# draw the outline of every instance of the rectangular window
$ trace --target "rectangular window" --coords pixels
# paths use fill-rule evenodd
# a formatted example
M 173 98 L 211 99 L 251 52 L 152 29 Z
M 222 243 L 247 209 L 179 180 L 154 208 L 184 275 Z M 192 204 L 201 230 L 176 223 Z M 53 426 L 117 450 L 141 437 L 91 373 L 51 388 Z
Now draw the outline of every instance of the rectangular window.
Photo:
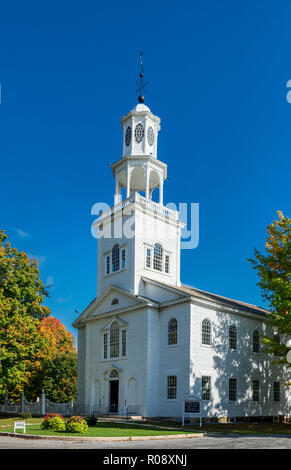
M 210 400 L 211 398 L 211 377 L 209 376 L 202 376 L 202 400 Z
M 169 257 L 167 254 L 165 257 L 165 273 L 169 273 Z
M 110 272 L 110 256 L 107 256 L 106 259 L 106 274 L 109 274 Z
M 119 327 L 113 324 L 110 329 L 110 358 L 120 357 L 119 356 Z
M 237 401 L 237 380 L 238 379 L 233 378 L 229 379 L 229 401 Z
M 122 356 L 126 356 L 126 330 L 122 330 Z
M 167 379 L 167 395 L 168 399 L 176 399 L 177 397 L 177 377 L 175 376 L 168 376 Z
M 253 380 L 252 385 L 253 396 L 252 399 L 254 401 L 259 401 L 260 399 L 260 385 L 259 380 Z
M 125 249 L 123 249 L 122 252 L 121 268 L 121 269 L 125 269 L 126 255 Z
M 276 381 L 275 383 L 274 381 L 273 388 L 273 401 L 276 402 L 280 402 L 280 382 Z
M 107 334 L 108 333 L 104 334 L 103 339 L 103 344 L 104 348 L 103 349 L 103 353 L 104 359 L 107 359 L 107 344 L 108 346 L 107 339 Z
M 146 253 L 146 266 L 147 268 L 151 268 L 151 249 L 147 248 Z

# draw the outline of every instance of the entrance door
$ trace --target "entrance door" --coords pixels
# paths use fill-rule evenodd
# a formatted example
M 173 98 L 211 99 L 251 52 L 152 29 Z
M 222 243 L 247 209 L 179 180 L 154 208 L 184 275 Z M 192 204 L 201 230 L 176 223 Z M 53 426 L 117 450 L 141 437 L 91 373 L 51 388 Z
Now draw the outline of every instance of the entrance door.
M 117 380 L 112 380 L 108 383 L 110 383 L 110 395 L 109 412 L 116 413 L 118 413 L 118 408 L 119 388 L 119 381 Z

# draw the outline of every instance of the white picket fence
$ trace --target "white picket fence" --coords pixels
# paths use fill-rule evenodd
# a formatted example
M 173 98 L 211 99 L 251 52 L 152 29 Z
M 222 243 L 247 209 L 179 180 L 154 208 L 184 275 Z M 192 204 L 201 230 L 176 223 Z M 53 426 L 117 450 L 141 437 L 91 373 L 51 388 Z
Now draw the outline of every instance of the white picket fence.
M 36 400 L 36 402 L 29 402 L 25 397 L 24 392 L 20 401 L 16 402 L 11 402 L 6 393 L 4 404 L 0 404 L 0 413 L 16 415 L 23 413 L 30 413 L 33 415 L 44 415 L 48 413 L 55 413 L 63 415 L 111 415 L 114 411 L 110 406 L 102 405 L 97 405 L 81 404 L 74 401 L 63 403 L 56 403 L 49 400 L 45 395 L 44 391 L 43 389 L 41 397 Z M 127 416 L 140 415 L 141 407 L 140 405 L 132 405 L 127 407 Z M 118 414 L 117 412 L 113 414 Z

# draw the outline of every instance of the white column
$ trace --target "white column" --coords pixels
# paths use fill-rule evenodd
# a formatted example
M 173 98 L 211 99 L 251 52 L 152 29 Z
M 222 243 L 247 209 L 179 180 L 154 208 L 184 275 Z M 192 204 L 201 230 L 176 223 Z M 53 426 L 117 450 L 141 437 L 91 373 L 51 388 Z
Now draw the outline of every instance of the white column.
M 163 204 L 163 177 L 160 178 L 160 182 L 159 193 L 160 201 L 159 201 L 162 206 Z
M 129 198 L 130 196 L 130 175 L 131 173 L 130 168 L 131 167 L 127 166 L 126 171 L 126 187 L 127 189 L 126 198 Z
M 120 195 L 118 194 L 120 194 L 119 190 L 120 192 L 119 183 L 119 173 L 116 174 L 115 185 L 115 190 L 114 205 L 117 205 L 120 201 Z
M 150 170 L 147 164 L 146 169 L 146 176 L 145 174 L 146 178 L 146 199 L 149 199 L 150 198 L 149 191 L 149 182 Z

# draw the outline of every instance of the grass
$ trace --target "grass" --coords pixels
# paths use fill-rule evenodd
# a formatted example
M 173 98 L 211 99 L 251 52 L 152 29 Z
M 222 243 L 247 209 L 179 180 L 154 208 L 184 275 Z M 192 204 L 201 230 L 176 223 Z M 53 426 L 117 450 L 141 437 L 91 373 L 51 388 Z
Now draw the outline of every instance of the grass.
M 178 429 L 182 429 L 186 430 L 195 429 L 198 431 L 208 433 L 235 434 L 257 435 L 261 435 L 282 434 L 291 435 L 291 423 L 287 424 L 275 423 L 257 423 L 229 424 L 203 424 L 201 428 L 197 425 L 186 425 L 182 428 L 181 424 L 177 422 L 165 421 L 157 422 L 159 421 L 147 421 L 148 424 L 154 424 L 160 426 L 169 426 L 174 427 Z
M 0 418 L 0 433 L 3 426 L 7 427 L 8 426 L 14 426 L 14 421 L 18 420 L 19 421 L 24 421 L 27 423 L 41 423 L 42 419 L 43 418 L 30 418 L 24 419 L 19 416 L 15 416 L 12 418 Z
M 57 432 L 41 429 L 40 424 L 33 424 L 26 427 L 26 434 L 30 434 L 48 436 L 71 436 L 94 437 L 116 437 L 125 436 L 129 437 L 134 436 L 151 436 L 193 433 L 200 432 L 196 429 L 188 429 L 186 430 L 182 428 L 175 430 L 157 428 L 154 426 L 147 426 L 122 423 L 104 422 L 99 422 L 94 426 L 89 426 L 88 432 L 84 433 L 75 433 Z M 2 429 L 2 431 L 9 432 L 13 432 L 13 427 L 8 426 Z
M 96 437 L 147 436 L 166 435 L 184 433 L 197 433 L 201 432 L 208 433 L 234 434 L 253 435 L 270 435 L 274 434 L 291 435 L 291 424 L 270 423 L 218 424 L 203 424 L 202 428 L 197 425 L 187 425 L 183 428 L 180 423 L 173 421 L 147 421 L 142 423 L 138 422 L 132 424 L 126 423 L 99 422 L 94 426 L 89 426 L 88 432 L 83 434 L 67 433 L 63 432 L 61 433 L 41 430 L 40 425 L 42 418 L 29 418 L 24 421 L 31 424 L 26 427 L 26 433 L 30 434 L 54 436 L 73 436 Z M 11 418 L 0 418 L 0 432 L 14 432 L 14 420 L 22 420 L 21 416 Z M 161 425 L 161 429 L 156 427 Z M 166 429 L 170 427 L 176 429 Z

